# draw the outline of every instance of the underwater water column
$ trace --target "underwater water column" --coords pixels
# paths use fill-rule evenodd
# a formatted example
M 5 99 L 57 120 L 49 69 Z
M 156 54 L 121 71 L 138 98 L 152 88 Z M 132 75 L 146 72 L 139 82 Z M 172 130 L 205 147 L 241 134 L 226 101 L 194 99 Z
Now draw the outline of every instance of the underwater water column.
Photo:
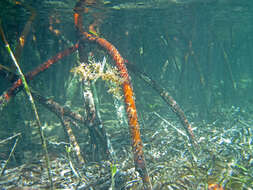
M 124 80 L 122 87 L 124 95 L 124 99 L 126 107 L 126 110 L 128 118 L 129 130 L 131 135 L 132 145 L 132 149 L 134 157 L 135 168 L 139 173 L 142 179 L 144 188 L 146 190 L 151 190 L 152 187 L 146 166 L 143 149 L 143 144 L 141 138 L 140 131 L 140 127 L 138 121 L 137 111 L 136 109 L 133 90 L 131 84 L 129 75 L 125 65 L 125 61 L 120 54 L 116 48 L 109 42 L 106 39 L 95 36 L 84 31 L 82 23 L 82 17 L 81 15 L 83 11 L 84 3 L 85 5 L 85 0 L 77 2 L 75 9 L 74 18 L 74 22 L 77 29 L 80 33 L 80 35 L 84 40 L 88 40 L 94 42 L 95 42 L 105 49 L 109 53 L 113 59 L 120 73 L 121 78 Z

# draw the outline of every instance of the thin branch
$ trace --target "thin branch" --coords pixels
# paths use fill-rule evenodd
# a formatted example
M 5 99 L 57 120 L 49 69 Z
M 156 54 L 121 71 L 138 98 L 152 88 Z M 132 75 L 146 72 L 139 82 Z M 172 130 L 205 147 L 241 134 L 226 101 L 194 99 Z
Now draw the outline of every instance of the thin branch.
M 0 140 L 0 144 L 2 144 L 16 137 L 21 135 L 21 133 L 18 133 L 16 134 L 1 141 Z
M 176 112 L 176 114 L 181 122 L 192 144 L 196 144 L 195 138 L 193 132 L 192 127 L 190 123 L 185 115 L 183 111 L 173 97 L 169 95 L 169 93 L 162 87 L 152 79 L 145 73 L 141 71 L 135 66 L 133 64 L 127 63 L 128 68 L 135 74 L 143 80 L 148 84 L 155 90 L 157 91 L 157 92 L 161 97 L 170 107 L 175 114 Z
M 17 137 L 11 151 L 7 160 L 4 165 L 0 174 L 0 178 L 4 173 L 6 168 L 9 162 L 9 161 L 11 158 L 14 152 L 19 139 L 19 136 L 21 135 L 17 136 Z
M 1 19 L 0 21 L 0 33 L 5 44 L 5 46 L 7 50 L 11 57 L 14 64 L 17 69 L 19 77 L 20 77 L 22 82 L 24 86 L 25 91 L 28 97 L 32 107 L 38 128 L 41 140 L 43 151 L 44 149 L 45 154 L 45 158 L 48 175 L 48 177 L 50 181 L 50 189 L 53 189 L 53 184 L 51 172 L 50 162 L 48 154 L 47 146 L 43 131 L 42 127 L 37 110 L 36 106 L 35 105 L 34 100 L 30 91 L 29 87 L 27 83 L 24 75 L 9 45 L 5 37 L 5 35 L 1 25 Z

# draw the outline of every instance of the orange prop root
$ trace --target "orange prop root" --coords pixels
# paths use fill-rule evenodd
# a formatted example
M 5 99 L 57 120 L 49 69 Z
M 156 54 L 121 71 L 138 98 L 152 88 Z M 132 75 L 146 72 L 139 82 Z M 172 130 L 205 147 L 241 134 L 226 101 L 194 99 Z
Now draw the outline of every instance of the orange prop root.
M 32 80 L 35 76 L 49 68 L 51 65 L 60 60 L 64 57 L 69 55 L 75 51 L 76 51 L 79 45 L 77 42 L 75 45 L 59 53 L 55 56 L 45 62 L 37 67 L 37 68 L 25 75 L 27 81 L 28 81 Z M 2 107 L 9 102 L 10 98 L 15 95 L 18 90 L 18 88 L 22 86 L 22 82 L 20 78 L 13 84 L 13 86 L 3 93 L 0 97 L 0 111 Z
M 142 179 L 144 188 L 146 190 L 151 190 L 152 186 L 150 180 L 146 167 L 143 149 L 143 144 L 141 138 L 140 131 L 140 127 L 138 121 L 137 111 L 136 109 L 133 90 L 131 86 L 130 79 L 124 60 L 118 51 L 111 43 L 104 39 L 90 34 L 84 31 L 82 25 L 81 8 L 85 0 L 78 2 L 75 8 L 74 21 L 78 30 L 82 36 L 90 41 L 94 41 L 100 45 L 101 47 L 105 48 L 112 57 L 115 62 L 118 69 L 120 73 L 120 75 L 124 81 L 122 85 L 123 88 L 126 110 L 128 117 L 129 128 L 131 136 L 132 144 L 132 149 L 134 157 L 135 168 L 139 173 Z

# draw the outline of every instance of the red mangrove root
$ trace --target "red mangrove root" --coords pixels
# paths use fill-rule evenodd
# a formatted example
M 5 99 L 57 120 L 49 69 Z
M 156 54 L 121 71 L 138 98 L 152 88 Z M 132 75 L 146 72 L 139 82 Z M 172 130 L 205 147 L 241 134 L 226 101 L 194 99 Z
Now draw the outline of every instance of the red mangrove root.
M 129 128 L 131 136 L 132 144 L 132 149 L 134 157 L 135 168 L 139 173 L 142 179 L 145 190 L 151 190 L 152 186 L 150 180 L 146 167 L 143 149 L 143 144 L 141 139 L 140 130 L 140 125 L 139 127 L 137 112 L 135 104 L 134 95 L 127 69 L 125 65 L 125 61 L 124 60 L 116 48 L 109 42 L 106 39 L 95 36 L 85 32 L 82 26 L 82 18 L 81 13 L 84 6 L 85 1 L 80 0 L 75 7 L 74 20 L 77 29 L 84 39 L 98 43 L 102 47 L 110 54 L 114 61 L 120 73 L 121 77 L 124 81 L 122 85 L 124 96 L 125 106 L 128 118 Z

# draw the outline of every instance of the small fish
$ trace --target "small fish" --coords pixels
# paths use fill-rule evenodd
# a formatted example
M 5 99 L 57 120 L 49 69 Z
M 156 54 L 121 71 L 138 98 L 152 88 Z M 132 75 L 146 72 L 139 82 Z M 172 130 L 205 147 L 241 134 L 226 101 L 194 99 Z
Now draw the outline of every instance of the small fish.
M 208 186 L 208 190 L 224 190 L 223 187 L 222 187 L 218 184 L 211 184 L 209 185 Z

